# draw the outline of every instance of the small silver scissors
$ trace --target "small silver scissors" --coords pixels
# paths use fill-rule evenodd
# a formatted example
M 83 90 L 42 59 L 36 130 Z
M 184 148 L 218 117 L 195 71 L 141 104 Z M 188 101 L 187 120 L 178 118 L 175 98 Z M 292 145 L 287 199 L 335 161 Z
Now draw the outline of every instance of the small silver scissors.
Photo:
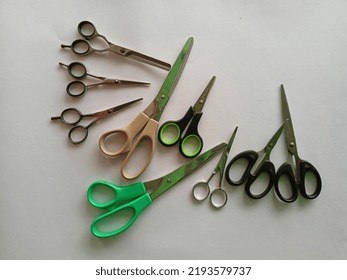
M 125 85 L 150 85 L 150 83 L 146 82 L 130 81 L 128 80 L 112 79 L 100 76 L 93 75 L 88 73 L 85 65 L 79 62 L 73 62 L 68 65 L 60 62 L 59 65 L 66 67 L 69 75 L 79 80 L 73 81 L 68 84 L 66 88 L 66 92 L 73 97 L 78 97 L 84 94 L 90 88 L 95 86 L 108 85 L 118 86 Z M 86 75 L 102 81 L 96 83 L 90 84 L 86 84 L 80 80 L 86 77 Z
M 230 150 L 238 129 L 238 127 L 236 127 L 231 137 L 227 146 L 226 146 L 220 159 L 214 170 L 208 180 L 199 182 L 194 185 L 192 193 L 194 198 L 198 201 L 202 201 L 206 199 L 210 194 L 210 201 L 212 205 L 216 208 L 220 208 L 224 206 L 227 202 L 227 194 L 222 188 L 222 181 L 225 167 L 228 156 Z M 218 171 L 220 176 L 218 186 L 210 193 L 210 189 L 209 182 L 214 176 Z
M 69 141 L 74 144 L 78 144 L 84 142 L 88 135 L 88 129 L 95 124 L 101 120 L 122 109 L 130 105 L 143 99 L 144 98 L 141 98 L 125 103 L 109 109 L 89 114 L 82 114 L 81 111 L 76 108 L 68 108 L 63 111 L 60 116 L 51 117 L 51 120 L 55 120 L 60 119 L 64 123 L 68 125 L 73 125 L 68 134 Z M 87 117 L 97 117 L 91 122 L 85 126 L 77 124 L 83 119 Z
M 168 71 L 171 69 L 171 65 L 167 63 L 162 61 L 135 51 L 131 50 L 121 46 L 114 44 L 107 40 L 105 36 L 98 33 L 95 27 L 91 22 L 87 21 L 81 21 L 78 26 L 78 32 L 86 39 L 78 39 L 73 41 L 71 45 L 67 45 L 63 44 L 60 46 L 63 48 L 70 48 L 74 53 L 82 56 L 87 55 L 94 52 L 101 53 L 109 51 L 125 57 L 127 57 L 146 64 L 163 69 Z M 96 38 L 101 38 L 107 44 L 107 48 L 101 49 L 93 48 L 89 41 Z

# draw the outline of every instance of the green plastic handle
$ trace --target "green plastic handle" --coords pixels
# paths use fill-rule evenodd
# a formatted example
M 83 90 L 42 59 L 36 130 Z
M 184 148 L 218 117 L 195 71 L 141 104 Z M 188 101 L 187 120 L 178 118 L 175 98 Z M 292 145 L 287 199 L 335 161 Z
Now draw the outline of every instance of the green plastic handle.
M 125 202 L 138 197 L 142 195 L 147 193 L 146 189 L 143 183 L 139 182 L 128 186 L 118 186 L 106 181 L 98 180 L 91 184 L 88 189 L 87 194 L 87 199 L 93 206 L 97 208 L 111 210 L 117 207 L 120 203 Z M 100 189 L 104 188 L 109 191 L 110 189 L 113 195 L 109 200 L 105 201 L 99 201 L 95 198 L 95 194 L 99 191 L 96 189 Z
M 92 222 L 91 227 L 91 231 L 93 235 L 99 238 L 107 238 L 112 236 L 117 235 L 128 229 L 135 221 L 145 208 L 151 204 L 152 200 L 149 194 L 147 193 L 129 202 L 125 203 L 118 207 L 98 217 Z M 122 216 L 122 211 L 129 210 L 129 209 L 133 211 L 131 218 L 123 225 L 113 230 L 107 230 L 105 231 L 99 228 L 101 227 L 100 222 L 107 222 L 106 219 L 116 219 L 121 218 L 118 216 Z

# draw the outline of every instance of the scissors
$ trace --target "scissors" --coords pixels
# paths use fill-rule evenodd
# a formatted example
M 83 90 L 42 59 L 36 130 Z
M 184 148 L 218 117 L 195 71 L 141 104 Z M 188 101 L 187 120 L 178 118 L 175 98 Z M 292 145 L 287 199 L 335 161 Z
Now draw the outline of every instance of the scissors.
M 82 114 L 81 111 L 76 108 L 68 108 L 62 111 L 60 116 L 51 117 L 51 120 L 55 120 L 60 119 L 64 123 L 68 125 L 73 125 L 68 134 L 69 141 L 74 144 L 78 144 L 84 142 L 88 136 L 88 132 L 89 128 L 101 120 L 122 109 L 130 105 L 143 99 L 144 98 L 141 98 L 125 103 L 109 109 L 89 114 Z M 77 124 L 84 118 L 88 118 L 89 117 L 97 117 L 91 122 L 85 126 Z
M 73 77 L 77 79 L 82 79 L 89 76 L 102 81 L 87 85 L 83 82 L 79 80 L 73 81 L 66 86 L 66 91 L 69 95 L 73 97 L 77 97 L 82 95 L 90 88 L 95 86 L 108 85 L 120 86 L 123 85 L 150 85 L 150 83 L 144 82 L 132 81 L 116 79 L 111 79 L 104 77 L 100 76 L 96 76 L 88 73 L 86 67 L 82 63 L 78 62 L 73 62 L 68 65 L 60 62 L 59 65 L 67 68 L 69 74 Z
M 245 183 L 245 191 L 247 195 L 251 198 L 255 199 L 259 199 L 265 196 L 271 189 L 274 183 L 275 175 L 275 169 L 274 165 L 270 160 L 270 155 L 272 150 L 276 144 L 284 129 L 287 123 L 288 122 L 284 122 L 281 126 L 276 132 L 267 144 L 263 150 L 256 152 L 252 150 L 248 150 L 240 153 L 231 160 L 227 166 L 226 171 L 226 179 L 229 184 L 236 186 L 238 186 Z M 233 180 L 230 174 L 230 170 L 235 163 L 242 159 L 247 160 L 247 166 L 243 174 L 239 180 Z M 266 188 L 261 192 L 255 192 L 251 190 L 252 185 L 261 174 L 268 174 L 268 184 Z M 256 165 L 258 158 L 260 162 Z M 255 168 L 254 172 L 251 171 Z
M 163 69 L 169 71 L 172 65 L 152 57 L 143 54 L 127 48 L 114 44 L 107 40 L 105 36 L 98 33 L 93 23 L 86 21 L 81 21 L 78 26 L 78 31 L 82 37 L 86 39 L 78 39 L 73 41 L 71 45 L 67 45 L 63 44 L 60 46 L 63 48 L 70 48 L 76 54 L 83 56 L 93 53 L 113 52 L 114 53 L 149 65 Z M 106 43 L 107 47 L 103 49 L 97 48 L 92 47 L 90 41 L 95 38 L 99 38 Z
M 238 127 L 236 127 L 227 145 L 224 150 L 222 155 L 219 161 L 211 175 L 207 181 L 203 181 L 199 182 L 194 185 L 192 193 L 194 198 L 198 201 L 202 201 L 206 199 L 210 194 L 210 201 L 212 205 L 216 208 L 220 208 L 224 206 L 227 202 L 227 194 L 222 188 L 222 180 L 227 159 L 233 142 L 237 131 Z M 210 189 L 209 182 L 218 172 L 220 176 L 218 186 L 210 193 Z
M 274 186 L 275 192 L 279 199 L 285 202 L 290 203 L 297 200 L 299 193 L 306 199 L 315 199 L 320 194 L 322 186 L 322 181 L 318 170 L 310 163 L 299 158 L 296 141 L 292 121 L 286 96 L 284 86 L 281 84 L 281 93 L 282 113 L 283 119 L 288 120 L 288 124 L 284 131 L 288 156 L 287 161 L 280 166 L 277 171 L 274 182 Z M 308 173 L 312 173 L 316 181 L 314 192 L 308 193 L 305 183 L 305 178 Z M 289 181 L 291 192 L 291 196 L 284 196 L 280 187 L 280 182 L 283 177 L 286 177 Z
M 201 113 L 211 88 L 213 85 L 216 78 L 214 75 L 203 92 L 196 102 L 194 106 L 190 106 L 190 107 L 182 119 L 175 121 L 167 121 L 160 127 L 158 135 L 159 140 L 163 145 L 168 146 L 172 146 L 179 142 L 180 142 L 179 147 L 180 153 L 187 158 L 191 158 L 197 156 L 201 151 L 203 147 L 203 141 L 201 137 L 198 132 L 198 124 L 203 113 Z M 186 128 L 186 132 L 183 136 L 183 133 Z
M 87 192 L 87 199 L 94 207 L 107 210 L 106 212 L 95 219 L 91 225 L 91 231 L 93 235 L 100 238 L 104 238 L 113 236 L 123 232 L 131 226 L 146 207 L 152 204 L 155 199 L 174 186 L 183 179 L 201 167 L 225 148 L 226 144 L 222 143 L 218 145 L 202 154 L 198 157 L 183 165 L 174 171 L 164 176 L 154 180 L 146 182 L 140 182 L 127 186 L 120 186 L 99 180 L 90 185 Z M 100 194 L 113 193 L 112 199 L 107 200 L 100 200 Z M 130 219 L 124 224 L 118 225 L 125 217 Z M 104 228 L 111 225 L 106 223 L 110 221 L 112 217 L 113 224 L 111 228 Z M 153 191 L 148 192 L 148 188 Z M 128 215 L 130 211 L 132 215 Z
M 126 153 L 128 153 L 121 166 L 121 173 L 125 178 L 130 179 L 138 177 L 147 167 L 152 159 L 156 144 L 156 135 L 159 124 L 159 120 L 175 86 L 176 85 L 183 70 L 187 60 L 194 41 L 191 36 L 186 42 L 181 52 L 173 65 L 156 97 L 145 110 L 138 115 L 132 122 L 122 129 L 118 129 L 107 132 L 101 136 L 99 143 L 100 149 L 105 155 L 113 157 Z M 129 172 L 128 168 L 128 163 L 132 156 L 142 142 L 150 142 L 150 149 L 149 154 L 146 160 L 142 165 L 140 169 L 135 171 Z M 119 135 L 125 136 L 126 140 L 123 146 L 118 149 L 109 145 L 113 143 L 110 140 Z

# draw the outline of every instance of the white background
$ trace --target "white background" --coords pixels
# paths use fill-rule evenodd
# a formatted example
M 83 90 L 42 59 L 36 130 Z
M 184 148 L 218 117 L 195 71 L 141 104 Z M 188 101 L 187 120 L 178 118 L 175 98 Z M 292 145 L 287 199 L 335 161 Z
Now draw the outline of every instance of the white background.
M 0 167 L 0 259 L 347 259 L 346 187 L 347 173 L 346 156 L 347 54 L 347 2 L 342 0 L 324 1 L 240 1 L 117 1 L 39 1 L 4 1 L 0 1 L 0 69 L 1 73 L 0 94 L 1 146 Z M 236 125 L 239 130 L 229 157 L 248 149 L 261 150 L 281 123 L 280 98 L 280 83 L 285 85 L 301 157 L 313 163 L 322 175 L 323 187 L 321 195 L 314 202 L 301 199 L 290 205 L 280 203 L 272 193 L 257 202 L 245 196 L 243 187 L 232 187 L 222 180 L 229 197 L 227 205 L 221 210 L 214 210 L 207 201 L 198 205 L 191 197 L 192 186 L 199 180 L 208 178 L 218 160 L 212 161 L 157 200 L 146 210 L 129 230 L 118 236 L 103 241 L 90 234 L 90 223 L 100 212 L 88 204 L 85 191 L 94 180 L 101 179 L 124 185 L 131 183 L 122 178 L 119 171 L 122 158 L 112 159 L 106 157 L 99 151 L 98 140 L 102 133 L 126 125 L 152 101 L 166 76 L 165 71 L 110 54 L 81 57 L 60 48 L 60 43 L 69 44 L 78 37 L 77 26 L 81 20 L 89 20 L 112 42 L 173 63 L 188 37 L 193 36 L 195 41 L 188 63 L 160 121 L 180 118 L 195 101 L 214 74 L 217 78 L 205 107 L 199 128 L 204 140 L 204 151 L 228 139 Z M 68 127 L 49 119 L 68 107 L 77 107 L 86 113 L 108 108 L 141 97 L 145 100 L 92 127 L 86 142 L 76 147 L 67 141 Z M 65 94 L 65 87 L 71 79 L 58 62 L 67 62 L 83 61 L 91 73 L 110 77 L 152 82 L 151 87 L 91 89 L 83 98 L 73 99 Z M 165 148 L 159 144 L 150 166 L 137 180 L 150 180 L 166 174 L 187 161 L 178 154 L 178 148 Z M 286 158 L 283 136 L 270 156 L 277 168 Z

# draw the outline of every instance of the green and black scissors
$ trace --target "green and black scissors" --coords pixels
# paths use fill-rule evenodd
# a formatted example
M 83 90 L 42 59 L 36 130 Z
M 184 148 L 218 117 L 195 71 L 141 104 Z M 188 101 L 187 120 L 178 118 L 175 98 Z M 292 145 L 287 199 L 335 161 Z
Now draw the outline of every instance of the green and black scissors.
M 120 186 L 101 180 L 97 181 L 90 185 L 87 192 L 87 199 L 94 207 L 106 210 L 106 213 L 100 215 L 91 223 L 91 231 L 93 235 L 99 238 L 107 238 L 118 234 L 126 230 L 131 226 L 146 207 L 152 204 L 155 199 L 174 186 L 183 179 L 201 167 L 220 152 L 225 150 L 227 143 L 221 143 L 202 154 L 198 157 L 183 165 L 174 171 L 162 177 L 145 183 L 141 182 L 126 186 Z M 101 199 L 112 193 L 111 199 Z
M 159 140 L 163 145 L 168 146 L 172 146 L 179 143 L 179 147 L 180 153 L 184 156 L 188 158 L 192 158 L 198 155 L 201 151 L 203 147 L 203 141 L 201 137 L 198 132 L 198 125 L 203 113 L 202 114 L 202 110 L 204 106 L 209 93 L 213 85 L 216 78 L 214 75 L 205 89 L 194 105 L 189 108 L 184 117 L 179 120 L 175 121 L 167 121 L 160 127 L 158 135 Z

